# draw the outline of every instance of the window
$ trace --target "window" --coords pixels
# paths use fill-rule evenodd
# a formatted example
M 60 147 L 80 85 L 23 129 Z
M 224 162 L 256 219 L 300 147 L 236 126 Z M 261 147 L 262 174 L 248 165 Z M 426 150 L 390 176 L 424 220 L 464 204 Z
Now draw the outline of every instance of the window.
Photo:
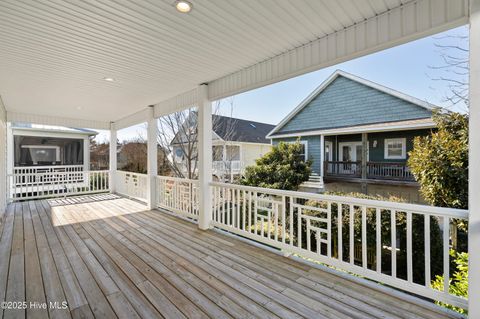
M 329 141 L 325 141 L 324 159 L 326 161 L 332 161 L 333 155 L 333 146 L 332 142 Z
M 182 148 L 178 147 L 179 148 L 174 149 L 175 158 L 175 162 L 182 162 L 184 159 L 184 150 L 183 152 Z
M 239 161 L 240 159 L 240 146 L 236 145 L 227 145 L 226 148 L 226 161 Z
M 404 138 L 397 138 L 393 139 L 385 139 L 385 153 L 384 155 L 385 159 L 406 159 L 406 139 Z
M 302 153 L 299 158 L 300 160 L 305 162 L 308 158 L 308 152 L 307 141 L 299 141 L 299 142 L 301 145 L 302 149 Z M 293 142 L 288 142 L 286 143 L 291 143 L 293 144 L 297 142 L 295 141 Z
M 212 149 L 213 149 L 213 161 L 223 161 L 223 146 L 214 145 Z

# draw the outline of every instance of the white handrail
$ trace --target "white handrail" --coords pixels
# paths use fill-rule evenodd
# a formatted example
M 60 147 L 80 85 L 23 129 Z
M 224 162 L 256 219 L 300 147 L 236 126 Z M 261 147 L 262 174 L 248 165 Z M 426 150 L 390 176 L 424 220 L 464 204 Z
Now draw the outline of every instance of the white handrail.
M 338 202 L 345 204 L 349 204 L 371 206 L 375 206 L 384 209 L 396 209 L 394 210 L 405 212 L 409 211 L 422 214 L 433 214 L 441 216 L 446 216 L 451 218 L 468 219 L 468 210 L 431 206 L 415 204 L 384 201 L 366 199 L 333 195 L 328 195 L 294 191 L 271 189 L 233 184 L 229 184 L 218 182 L 210 182 L 211 186 L 221 187 L 228 186 L 235 189 L 257 192 L 261 193 L 266 192 L 271 195 L 299 197 L 314 200 L 322 200 Z
M 147 201 L 147 191 L 148 175 L 144 174 L 117 170 L 115 174 L 114 182 L 116 192 L 122 195 L 139 200 L 144 202 Z
M 157 207 L 167 210 L 175 214 L 195 220 L 198 220 L 199 210 L 199 196 L 198 187 L 199 185 L 198 180 L 186 179 L 174 177 L 162 176 L 156 176 L 157 198 Z
M 465 308 L 468 300 L 449 293 L 450 258 L 449 257 L 451 226 L 454 219 L 468 220 L 468 211 L 455 209 L 336 196 L 270 189 L 222 183 L 212 181 L 211 185 L 213 210 L 212 214 L 213 226 L 283 250 L 395 287 L 429 298 Z M 431 286 L 431 281 L 435 275 L 444 275 L 443 291 L 434 290 Z
M 35 199 L 53 197 L 61 197 L 73 195 L 79 195 L 106 192 L 110 190 L 108 171 L 75 171 L 71 172 L 54 172 L 32 173 L 20 173 L 7 175 L 7 183 L 8 197 L 10 201 Z

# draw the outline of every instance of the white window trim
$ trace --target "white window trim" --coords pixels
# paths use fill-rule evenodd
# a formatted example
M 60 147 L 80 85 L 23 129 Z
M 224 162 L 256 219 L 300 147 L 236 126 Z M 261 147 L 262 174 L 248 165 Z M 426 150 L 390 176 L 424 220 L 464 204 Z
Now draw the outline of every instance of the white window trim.
M 387 159 L 406 159 L 406 138 L 390 138 L 384 140 L 384 158 Z M 388 153 L 388 147 L 389 143 L 398 143 L 398 142 L 402 143 L 402 152 L 401 156 L 389 156 Z
M 342 142 L 338 143 L 338 151 L 339 155 L 338 160 L 339 161 L 341 162 L 343 158 L 343 146 L 350 146 L 355 150 L 352 150 L 352 156 L 354 152 L 355 154 L 355 162 L 360 160 L 356 158 L 356 152 L 355 148 L 358 146 L 362 146 L 363 145 L 362 142 L 355 141 L 357 142 Z
M 308 141 L 304 140 L 300 140 L 299 142 L 298 140 L 299 143 L 304 145 L 305 153 L 305 161 L 307 161 L 309 159 L 308 154 Z M 287 141 L 286 143 L 290 144 L 294 144 L 298 141 Z

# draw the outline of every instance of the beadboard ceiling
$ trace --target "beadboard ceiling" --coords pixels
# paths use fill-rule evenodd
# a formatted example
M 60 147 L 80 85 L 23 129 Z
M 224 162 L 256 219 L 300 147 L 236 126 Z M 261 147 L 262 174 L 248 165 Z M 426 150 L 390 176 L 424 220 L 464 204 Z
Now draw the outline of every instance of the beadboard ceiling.
M 289 51 L 412 2 L 404 0 L 219 0 L 191 0 L 194 9 L 186 15 L 176 11 L 171 0 L 1 0 L 0 5 L 0 94 L 9 112 L 25 113 L 97 121 L 113 121 L 193 89 L 202 83 L 211 82 Z M 465 0 L 437 0 L 446 15 L 452 12 L 459 16 L 466 16 Z M 437 5 L 426 9 L 435 14 Z M 115 82 L 104 81 L 104 77 L 113 77 Z

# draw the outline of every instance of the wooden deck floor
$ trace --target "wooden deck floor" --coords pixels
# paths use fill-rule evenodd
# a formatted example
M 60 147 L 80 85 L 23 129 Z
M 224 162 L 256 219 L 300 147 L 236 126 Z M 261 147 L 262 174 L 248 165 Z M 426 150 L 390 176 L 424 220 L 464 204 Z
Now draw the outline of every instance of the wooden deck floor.
M 301 318 L 443 318 L 441 314 L 320 270 L 281 256 L 214 231 L 201 232 L 193 224 L 157 211 L 146 211 L 144 205 L 108 194 L 84 198 L 16 203 L 9 206 L 2 228 L 0 247 L 0 299 L 8 301 L 2 305 L 4 318 L 98 318 L 255 318 Z M 27 301 L 26 310 L 11 308 L 16 305 L 23 309 L 22 301 Z

